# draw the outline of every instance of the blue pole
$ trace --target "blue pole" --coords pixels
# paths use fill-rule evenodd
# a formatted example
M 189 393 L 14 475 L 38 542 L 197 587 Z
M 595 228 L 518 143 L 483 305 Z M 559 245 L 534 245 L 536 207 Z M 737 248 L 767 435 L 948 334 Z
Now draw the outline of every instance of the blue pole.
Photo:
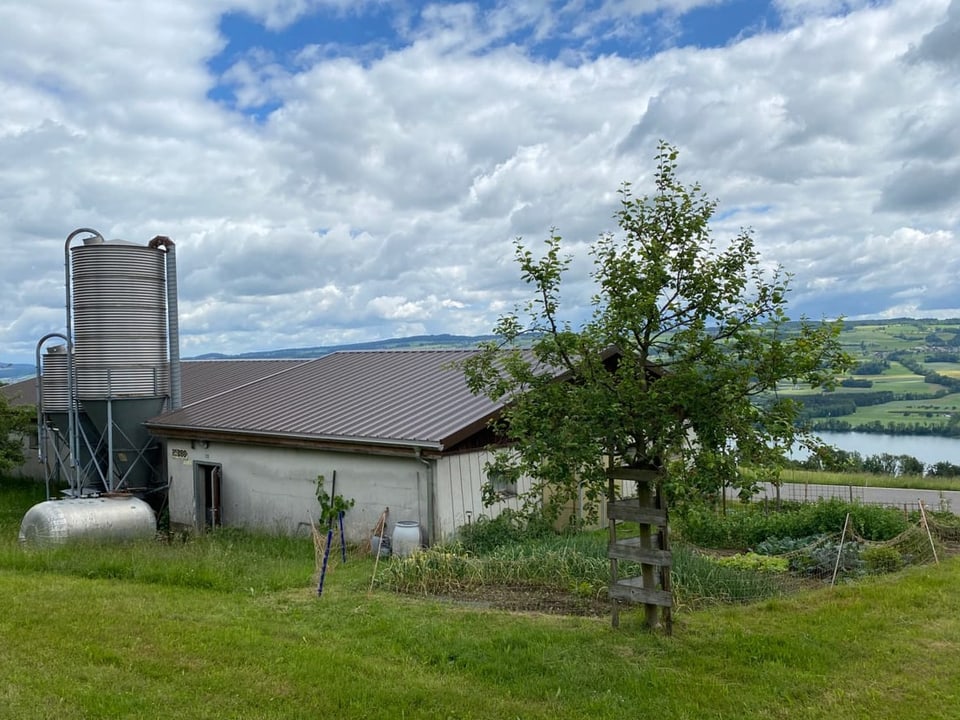
M 317 591 L 318 597 L 322 596 L 326 571 L 327 570 L 330 547 L 332 542 L 333 530 L 333 525 L 331 519 L 328 530 L 325 550 L 322 564 L 322 568 Z

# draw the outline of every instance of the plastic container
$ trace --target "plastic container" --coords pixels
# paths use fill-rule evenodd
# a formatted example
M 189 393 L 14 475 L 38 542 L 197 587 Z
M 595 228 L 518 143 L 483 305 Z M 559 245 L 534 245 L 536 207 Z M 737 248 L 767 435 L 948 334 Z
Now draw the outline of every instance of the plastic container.
M 392 550 L 395 555 L 402 558 L 410 556 L 420 549 L 422 545 L 420 529 L 419 523 L 415 521 L 398 521 L 395 526 L 392 536 Z

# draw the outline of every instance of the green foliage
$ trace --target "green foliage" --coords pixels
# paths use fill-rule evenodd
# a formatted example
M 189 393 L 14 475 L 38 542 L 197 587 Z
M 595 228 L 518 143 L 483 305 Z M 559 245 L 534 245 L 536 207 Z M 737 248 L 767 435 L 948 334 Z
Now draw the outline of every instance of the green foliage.
M 28 406 L 21 406 L 11 407 L 4 396 L 0 394 L 0 473 L 8 472 L 21 466 L 24 462 L 23 445 L 23 438 L 35 430 L 35 409 Z
M 727 564 L 721 559 L 710 557 L 684 544 L 673 546 L 673 564 L 671 570 L 671 579 L 675 605 L 679 608 L 693 608 L 720 604 L 754 602 L 761 599 L 782 596 L 790 587 L 784 583 L 783 573 L 761 571 L 751 567 L 738 567 Z
M 895 572 L 901 569 L 904 563 L 903 558 L 900 553 L 895 547 L 885 546 L 866 547 L 861 553 L 861 557 L 864 563 L 867 572 L 875 574 Z
M 874 381 L 867 379 L 849 378 L 845 378 L 839 382 L 840 386 L 847 388 L 872 388 Z
M 879 375 L 889 369 L 890 365 L 888 361 L 884 360 L 874 360 L 870 361 L 864 361 L 857 364 L 850 372 L 854 375 Z
M 390 562 L 379 576 L 380 583 L 400 592 L 447 594 L 489 586 L 502 586 L 567 592 L 582 598 L 605 598 L 610 576 L 609 561 L 606 556 L 607 538 L 601 533 L 582 533 L 574 535 L 557 535 L 502 545 L 481 555 L 473 555 L 458 543 L 448 546 L 431 548 L 407 558 Z M 688 609 L 710 604 L 752 601 L 783 594 L 787 586 L 772 577 L 785 562 L 775 558 L 760 558 L 742 565 L 707 557 L 683 545 L 674 547 L 671 572 L 673 592 L 679 606 Z M 641 574 L 640 565 L 621 561 L 620 572 L 625 576 Z
M 75 542 L 65 545 L 26 551 L 13 544 L 0 546 L 0 567 L 21 571 L 42 572 L 96 579 L 110 579 L 154 585 L 214 590 L 221 592 L 262 593 L 301 587 L 309 583 L 314 571 L 313 543 L 308 539 L 248 533 L 224 528 L 200 535 L 191 535 L 167 541 L 156 540 L 120 544 L 105 542 Z
M 789 562 L 786 558 L 774 557 L 753 552 L 748 552 L 717 558 L 716 561 L 719 565 L 744 570 L 750 570 L 779 573 L 789 571 Z
M 548 519 L 541 514 L 519 513 L 510 509 L 505 509 L 494 519 L 482 514 L 476 521 L 460 527 L 457 535 L 459 543 L 465 551 L 474 554 L 484 554 L 506 545 L 514 544 L 525 541 L 543 538 L 556 534 Z
M 324 525 L 335 522 L 341 513 L 345 513 L 355 505 L 355 499 L 346 499 L 339 493 L 333 496 L 325 489 L 325 479 L 322 474 L 317 476 L 315 491 L 316 496 L 321 508 L 320 519 L 320 523 Z
M 960 637 L 960 561 L 946 558 L 940 567 L 869 579 L 853 587 L 781 597 L 775 586 L 783 575 L 735 571 L 685 547 L 675 547 L 674 588 L 680 610 L 671 639 L 646 632 L 642 611 L 622 609 L 620 630 L 611 633 L 608 617 L 579 619 L 491 610 L 484 606 L 368 591 L 374 560 L 368 553 L 336 568 L 320 601 L 310 585 L 314 552 L 309 538 L 241 540 L 243 533 L 209 533 L 185 544 L 149 543 L 134 561 L 155 569 L 180 563 L 181 575 L 198 548 L 223 540 L 222 553 L 211 553 L 206 568 L 229 567 L 235 579 L 205 587 L 170 578 L 141 583 L 133 563 L 119 576 L 86 578 L 82 564 L 113 552 L 77 553 L 57 566 L 19 568 L 7 562 L 26 555 L 16 547 L 15 522 L 35 500 L 36 488 L 4 480 L 0 485 L 0 518 L 7 518 L 0 539 L 0 594 L 5 600 L 0 622 L 0 674 L 5 679 L 0 717 L 31 720 L 120 717 L 174 719 L 338 717 L 507 718 L 538 720 L 621 717 L 639 708 L 650 717 L 827 720 L 839 716 L 905 720 L 953 717 L 960 674 L 957 662 L 931 663 L 931 648 L 945 648 Z M 547 537 L 540 548 L 558 552 L 564 543 L 582 553 L 592 541 L 603 552 L 603 535 Z M 719 597 L 761 598 L 761 579 L 776 597 L 735 607 L 689 608 L 716 604 Z M 290 580 L 244 586 L 274 573 L 270 563 L 285 557 Z
M 674 529 L 687 541 L 703 547 L 738 549 L 757 548 L 760 544 L 773 538 L 803 538 L 824 533 L 841 533 L 846 517 L 850 513 L 850 530 L 869 540 L 887 540 L 903 532 L 910 525 L 904 514 L 896 509 L 845 502 L 834 499 L 806 504 L 787 504 L 781 511 L 767 512 L 759 504 L 742 507 L 723 515 L 705 506 L 692 508 L 674 517 Z
M 846 538 L 841 547 L 838 536 L 821 538 L 801 551 L 794 552 L 789 557 L 790 568 L 793 572 L 823 579 L 832 579 L 834 571 L 845 576 L 860 574 L 864 565 L 861 556 L 863 544 Z
M 501 318 L 495 330 L 497 338 L 463 364 L 469 388 L 496 401 L 511 399 L 497 429 L 515 442 L 516 452 L 500 459 L 534 480 L 528 497 L 541 499 L 547 486 L 554 510 L 582 493 L 589 504 L 605 494 L 605 457 L 635 467 L 667 471 L 673 498 L 686 499 L 718 492 L 723 486 L 750 487 L 737 470 L 745 459 L 775 475 L 785 453 L 803 433 L 795 424 L 800 405 L 787 397 L 760 405 L 754 400 L 784 379 L 801 380 L 815 387 L 829 387 L 852 362 L 836 340 L 843 323 L 792 323 L 787 331 L 786 301 L 790 276 L 780 268 L 764 271 L 750 232 L 744 231 L 722 248 L 715 245 L 708 225 L 717 205 L 696 186 L 685 187 L 677 178 L 677 150 L 662 143 L 656 158 L 655 195 L 636 197 L 627 183 L 620 190 L 619 234 L 602 234 L 592 248 L 593 316 L 579 328 L 561 318 L 561 282 L 572 260 L 562 252 L 562 239 L 555 231 L 546 239 L 544 256 L 538 258 L 518 240 L 515 251 L 522 279 L 532 287 L 533 297 L 525 307 Z

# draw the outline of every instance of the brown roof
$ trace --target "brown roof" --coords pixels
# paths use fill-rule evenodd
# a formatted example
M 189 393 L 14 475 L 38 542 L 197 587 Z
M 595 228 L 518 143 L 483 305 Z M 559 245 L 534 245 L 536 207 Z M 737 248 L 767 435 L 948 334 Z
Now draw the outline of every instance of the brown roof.
M 32 405 L 36 405 L 36 382 L 35 378 L 29 378 L 18 382 L 0 386 L 0 393 L 7 401 L 10 406 Z
M 181 364 L 182 404 L 190 404 L 276 373 L 305 362 L 301 359 L 265 360 L 249 359 L 247 360 L 184 360 Z M 0 391 L 11 405 L 36 405 L 36 381 L 34 377 L 10 385 L 0 386 Z
M 443 450 L 481 429 L 502 406 L 470 393 L 461 370 L 452 365 L 477 352 L 472 350 L 341 351 L 294 365 L 271 375 L 199 401 L 153 419 L 146 423 L 156 435 L 209 432 L 235 436 L 296 438 L 307 441 L 403 446 Z
M 194 360 L 181 362 L 182 405 L 187 405 L 206 399 L 307 362 L 302 359 L 247 359 L 245 360 Z

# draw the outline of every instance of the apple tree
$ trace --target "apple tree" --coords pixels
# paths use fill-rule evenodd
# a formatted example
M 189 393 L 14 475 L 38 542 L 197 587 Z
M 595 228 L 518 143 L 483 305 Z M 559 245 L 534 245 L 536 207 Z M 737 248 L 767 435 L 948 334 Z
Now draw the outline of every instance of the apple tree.
M 685 186 L 677 177 L 677 149 L 662 142 L 657 152 L 653 195 L 637 197 L 628 183 L 621 187 L 617 233 L 602 234 L 592 246 L 592 315 L 576 325 L 562 317 L 561 286 L 571 261 L 556 230 L 546 239 L 543 253 L 537 257 L 519 238 L 515 245 L 521 277 L 531 288 L 531 301 L 499 319 L 495 336 L 462 366 L 471 390 L 508 403 L 497 427 L 511 442 L 511 450 L 500 452 L 489 471 L 497 477 L 527 475 L 535 481 L 527 500 L 537 502 L 547 494 L 557 506 L 579 495 L 595 502 L 604 497 L 608 463 L 657 471 L 674 502 L 719 495 L 726 486 L 749 492 L 754 484 L 741 470 L 748 465 L 775 481 L 787 450 L 797 443 L 815 447 L 818 441 L 798 424 L 799 403 L 776 392 L 783 380 L 827 388 L 852 363 L 838 341 L 842 321 L 790 321 L 787 315 L 790 275 L 781 267 L 764 267 L 749 229 L 721 244 L 712 237 L 709 224 L 717 205 L 697 185 Z

